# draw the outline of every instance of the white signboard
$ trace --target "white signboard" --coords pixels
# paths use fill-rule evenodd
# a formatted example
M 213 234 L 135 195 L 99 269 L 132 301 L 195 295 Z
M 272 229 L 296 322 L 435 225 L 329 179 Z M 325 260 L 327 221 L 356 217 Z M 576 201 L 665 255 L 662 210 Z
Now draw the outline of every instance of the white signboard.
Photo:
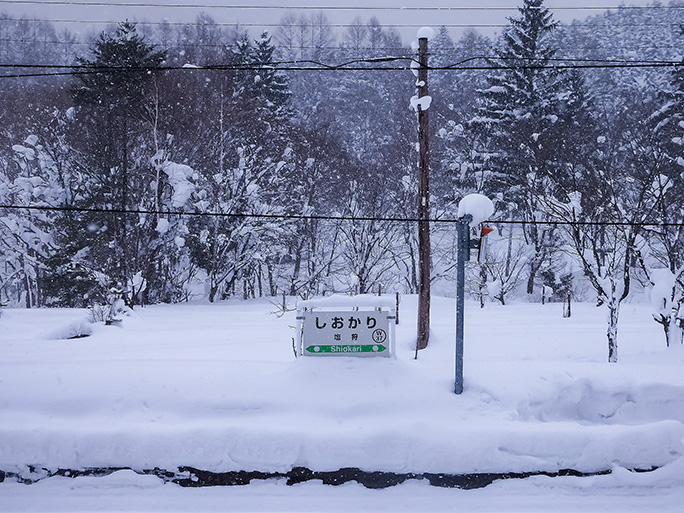
M 391 356 L 390 331 L 390 321 L 395 318 L 390 312 L 381 310 L 348 311 L 307 311 L 301 314 L 302 326 L 302 356 Z

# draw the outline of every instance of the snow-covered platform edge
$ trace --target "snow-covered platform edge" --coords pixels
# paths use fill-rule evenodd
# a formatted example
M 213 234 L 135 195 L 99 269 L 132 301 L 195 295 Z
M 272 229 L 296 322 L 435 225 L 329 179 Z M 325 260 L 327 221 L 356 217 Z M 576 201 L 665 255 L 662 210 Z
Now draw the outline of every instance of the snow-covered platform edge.
M 256 481 L 276 479 L 285 479 L 288 485 L 318 480 L 324 484 L 337 486 L 350 482 L 355 482 L 371 489 L 380 489 L 398 485 L 413 480 L 427 481 L 430 485 L 448 488 L 471 489 L 483 488 L 499 480 L 522 479 L 541 476 L 548 477 L 589 477 L 611 475 L 613 469 L 590 472 L 582 472 L 572 469 L 561 469 L 557 471 L 508 472 L 498 473 L 493 472 L 460 474 L 432 473 L 401 473 L 381 471 L 367 471 L 356 468 L 343 468 L 333 471 L 316 471 L 303 467 L 296 467 L 287 472 L 234 471 L 222 472 L 212 472 L 189 467 L 179 467 L 176 472 L 158 468 L 138 470 L 126 467 L 75 469 L 59 469 L 55 470 L 27 466 L 24 472 L 5 472 L 0 469 L 0 483 L 8 479 L 24 484 L 32 484 L 54 477 L 78 478 L 87 476 L 94 477 L 104 477 L 120 471 L 131 471 L 138 475 L 157 477 L 166 483 L 174 483 L 184 487 L 228 486 L 244 486 Z M 627 470 L 634 473 L 655 472 L 657 468 Z

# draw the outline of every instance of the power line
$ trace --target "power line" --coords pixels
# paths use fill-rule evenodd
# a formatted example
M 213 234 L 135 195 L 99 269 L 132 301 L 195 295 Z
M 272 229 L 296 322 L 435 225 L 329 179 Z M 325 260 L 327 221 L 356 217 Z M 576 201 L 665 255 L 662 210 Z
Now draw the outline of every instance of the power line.
M 364 51 L 383 51 L 408 52 L 412 50 L 407 46 L 381 47 L 359 47 L 331 46 L 275 46 L 278 51 L 314 50 L 324 52 L 347 54 L 359 53 L 361 58 Z M 613 51 L 630 52 L 644 50 L 670 50 L 674 49 L 681 50 L 681 45 L 645 46 L 625 46 L 563 47 L 563 52 L 580 51 Z M 195 48 L 226 48 L 231 46 L 232 42 L 216 43 L 193 43 L 182 41 L 177 41 L 172 43 L 151 43 L 150 46 L 167 50 L 175 50 L 186 47 Z M 15 43 L 31 45 L 59 45 L 92 46 L 92 42 L 27 39 L 0 39 L 0 43 Z M 431 56 L 459 56 L 475 50 L 492 50 L 497 45 L 484 46 L 442 49 L 433 49 L 429 52 Z M 585 59 L 594 61 L 605 60 L 611 61 L 615 59 Z M 572 58 L 554 59 L 557 60 L 580 60 Z M 482 58 L 498 58 L 497 56 L 487 57 Z
M 294 214 L 227 213 L 221 212 L 188 212 L 182 211 L 142 209 L 125 209 L 86 207 L 64 206 L 57 207 L 34 205 L 12 205 L 0 204 L 0 208 L 8 210 L 34 210 L 56 212 L 96 213 L 130 215 L 154 215 L 188 217 L 223 217 L 263 219 L 298 220 L 362 221 L 396 222 L 407 223 L 419 222 L 420 218 L 405 217 L 377 216 L 314 215 Z M 636 223 L 632 222 L 588 221 L 567 221 L 557 220 L 539 221 L 505 220 L 492 219 L 484 222 L 491 224 L 524 225 L 535 224 L 553 226 L 601 226 L 624 227 L 638 226 L 643 227 L 684 227 L 684 222 L 648 222 Z M 448 224 L 458 223 L 459 219 L 435 217 L 428 221 L 435 223 Z
M 178 70 L 217 69 L 222 70 L 251 70 L 276 69 L 282 65 L 301 65 L 305 64 L 314 65 L 324 68 L 342 68 L 354 64 L 367 63 L 371 64 L 407 60 L 415 61 L 410 57 L 403 57 L 387 56 L 383 57 L 368 57 L 349 61 L 339 64 L 327 64 L 312 60 L 305 60 L 277 61 L 265 63 L 254 63 L 233 65 L 229 64 L 205 65 L 201 66 L 187 64 L 180 66 L 163 66 L 159 67 L 143 66 L 82 65 L 27 64 L 0 64 L 0 68 L 25 68 L 58 69 L 66 68 L 99 72 L 157 71 Z
M 346 68 L 351 65 L 364 63 L 373 64 L 388 62 L 405 61 L 418 62 L 414 57 L 404 56 L 384 56 L 382 57 L 364 57 L 337 64 L 324 63 L 309 59 L 303 59 L 283 61 L 275 61 L 266 63 L 201 65 L 163 66 L 158 67 L 144 66 L 130 66 L 61 64 L 24 64 L 14 63 L 0 64 L 0 68 L 49 69 L 60 69 L 85 70 L 99 72 L 155 71 L 208 69 L 213 70 L 243 70 L 280 69 L 279 66 L 298 65 L 312 65 L 324 68 Z M 567 62 L 619 64 L 671 65 L 680 63 L 680 61 L 672 61 L 637 59 L 565 58 L 550 58 L 545 62 Z M 470 57 L 466 59 L 449 65 L 439 66 L 426 66 L 427 70 L 448 70 L 474 60 L 503 61 L 511 61 L 534 60 L 521 57 L 507 57 L 482 55 Z M 526 65 L 517 65 L 510 68 L 524 67 Z M 557 65 L 549 65 L 550 69 Z
M 96 24 L 115 25 L 121 21 L 100 20 L 54 19 L 5 18 L 4 18 L 0 21 L 40 23 L 63 23 L 92 25 Z M 628 23 L 604 24 L 600 25 L 576 23 L 571 27 L 600 28 L 608 27 L 613 28 L 656 27 L 679 27 L 680 23 L 676 22 L 669 23 Z M 231 23 L 213 22 L 211 26 L 220 27 L 279 28 L 285 26 L 281 23 L 256 23 L 252 22 L 246 23 L 235 22 Z M 438 25 L 448 28 L 505 28 L 511 26 L 507 23 L 455 23 L 449 24 L 441 23 Z M 139 25 L 156 26 L 160 25 L 171 26 L 205 26 L 205 24 L 195 22 L 155 21 L 135 21 Z M 393 23 L 381 26 L 385 28 L 421 28 L 426 24 L 406 23 Z M 347 28 L 355 27 L 359 25 L 352 23 L 326 23 L 324 27 L 339 28 Z M 312 28 L 310 23 L 295 23 L 284 25 L 291 28 Z
M 81 207 L 63 207 L 40 206 L 6 205 L 2 204 L 0 208 L 4 209 L 33 210 L 60 212 L 98 213 L 132 215 L 163 215 L 185 217 L 224 217 L 293 220 L 372 221 L 403 222 L 417 222 L 418 218 L 383 217 L 371 216 L 351 216 L 288 214 L 229 213 L 215 212 L 194 212 L 139 209 L 124 209 Z M 446 219 L 436 219 L 435 222 L 448 223 L 456 222 L 456 220 Z
M 350 47 L 340 46 L 277 46 L 277 50 L 314 50 L 336 52 L 385 51 L 407 51 L 411 49 L 407 46 L 384 46 L 372 47 L 366 46 Z M 563 52 L 574 51 L 605 50 L 615 51 L 656 50 L 681 49 L 682 45 L 665 45 L 653 46 L 641 45 L 639 46 L 598 46 L 576 47 L 562 47 Z M 175 49 L 187 46 L 194 48 L 224 48 L 233 44 L 231 42 L 217 43 L 199 43 L 180 41 L 165 43 L 150 43 L 151 46 L 167 49 Z M 0 38 L 0 43 L 39 44 L 71 45 L 82 46 L 91 46 L 93 42 L 77 41 L 67 41 L 39 39 L 20 39 Z M 489 46 L 480 46 L 458 47 L 439 49 L 430 49 L 430 55 L 459 55 L 464 52 L 476 50 L 490 50 L 497 46 L 493 44 Z
M 52 5 L 90 7 L 134 7 L 143 8 L 158 7 L 180 9 L 194 8 L 199 9 L 244 10 L 305 10 L 328 11 L 433 11 L 453 11 L 457 12 L 482 11 L 517 11 L 519 7 L 483 6 L 371 6 L 366 5 L 344 6 L 309 5 L 291 6 L 265 5 L 232 5 L 210 4 L 163 4 L 138 2 L 134 4 L 122 2 L 75 1 L 57 0 L 0 0 L 0 4 L 23 5 Z M 684 9 L 683 5 L 664 5 L 636 6 L 619 4 L 608 6 L 585 5 L 581 6 L 560 6 L 554 7 L 546 6 L 535 9 L 546 9 L 550 11 L 593 11 L 616 10 L 679 10 Z
M 108 73 L 115 73 L 181 71 L 198 71 L 202 70 L 219 71 L 258 71 L 262 70 L 289 71 L 407 71 L 413 69 L 410 65 L 406 66 L 352 66 L 347 63 L 336 65 L 330 65 L 313 61 L 298 61 L 311 63 L 307 66 L 289 64 L 282 66 L 277 63 L 272 63 L 265 65 L 227 65 L 193 66 L 141 67 L 84 67 L 77 70 L 43 73 L 21 73 L 0 75 L 0 79 L 5 78 L 28 78 L 62 76 L 71 76 Z M 552 70 L 595 69 L 629 69 L 652 68 L 678 68 L 684 65 L 681 61 L 669 61 L 635 62 L 628 62 L 571 64 L 500 66 L 493 65 L 479 66 L 463 66 L 458 64 L 447 66 L 429 66 L 427 70 L 436 71 L 483 71 L 523 69 L 532 70 Z M 61 69 L 74 67 L 65 65 L 61 66 L 43 65 L 0 65 L 0 67 L 21 68 Z M 401 56 L 400 58 L 386 58 L 385 61 L 394 60 L 410 60 Z M 372 61 L 361 59 L 356 64 Z
M 616 63 L 653 63 L 658 64 L 671 61 L 655 61 L 647 59 L 618 59 L 578 57 L 560 57 L 545 59 L 549 62 L 593 62 Z M 86 68 L 92 69 L 94 66 L 38 64 L 0 63 L 0 68 L 63 68 L 68 67 L 73 69 Z M 414 59 L 406 56 L 390 57 L 374 57 L 362 56 L 350 62 L 376 62 L 385 60 Z M 326 67 L 341 67 L 345 65 L 329 65 L 306 59 L 299 59 L 294 61 L 282 61 L 270 63 L 275 66 L 280 64 L 311 63 Z M 358 50 L 341 47 L 295 47 L 286 49 L 312 49 L 336 51 L 342 54 Z M 487 60 L 520 60 L 525 58 L 519 57 L 503 57 L 496 55 L 480 55 L 467 58 L 470 60 L 482 59 Z M 432 57 L 459 56 L 463 53 L 452 49 L 445 51 L 434 49 L 428 54 Z M 408 47 L 386 47 L 389 49 L 413 53 Z M 201 47 L 207 46 L 216 47 L 230 46 L 228 44 L 216 45 L 190 45 Z M 34 43 L 52 43 L 45 41 L 32 41 L 22 40 L 19 42 Z M 165 47 L 171 49 L 181 47 L 184 43 L 178 43 L 177 45 Z M 383 48 L 366 48 L 366 50 L 380 50 Z M 476 47 L 464 48 L 464 51 L 476 49 Z M 675 46 L 659 47 L 662 48 L 680 48 Z M 493 48 L 479 47 L 479 49 L 491 50 Z M 135 69 L 131 67 L 125 67 L 126 70 Z M 0 42 L 13 41 L 0 39 Z M 163 46 L 157 44 L 151 46 Z

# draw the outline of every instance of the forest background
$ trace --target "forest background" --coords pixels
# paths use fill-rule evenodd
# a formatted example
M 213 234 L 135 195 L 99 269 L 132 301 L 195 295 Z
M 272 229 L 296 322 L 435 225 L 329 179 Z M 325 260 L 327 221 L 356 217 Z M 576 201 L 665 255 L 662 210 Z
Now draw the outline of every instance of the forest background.
M 377 17 L 360 18 L 339 30 L 319 11 L 286 14 L 271 33 L 251 34 L 244 28 L 216 23 L 208 13 L 182 24 L 122 22 L 84 39 L 43 19 L 0 15 L 0 301 L 3 305 L 86 307 L 123 301 L 127 306 L 187 300 L 200 294 L 212 301 L 233 297 L 297 295 L 303 298 L 329 293 L 417 292 L 417 117 L 409 102 L 415 91 L 415 50 Z M 445 25 L 430 39 L 432 283 L 446 291 L 455 274 L 454 224 L 459 199 L 475 191 L 494 199 L 493 233 L 480 260 L 469 263 L 469 293 L 483 304 L 519 296 L 534 301 L 597 300 L 609 308 L 609 360 L 617 361 L 617 321 L 621 301 L 649 289 L 668 345 L 682 342 L 684 287 L 684 152 L 684 75 L 681 50 L 684 3 L 634 8 L 626 6 L 567 24 L 558 23 L 542 0 L 525 0 L 497 38 L 470 29 L 455 40 Z

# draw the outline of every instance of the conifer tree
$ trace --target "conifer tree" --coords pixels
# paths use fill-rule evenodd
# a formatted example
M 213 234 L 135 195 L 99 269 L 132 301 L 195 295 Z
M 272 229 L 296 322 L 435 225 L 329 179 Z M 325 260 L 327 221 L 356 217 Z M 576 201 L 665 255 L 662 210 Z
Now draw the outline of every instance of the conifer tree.
M 531 253 L 528 263 L 527 293 L 533 294 L 536 276 L 554 247 L 555 235 L 551 228 L 537 224 L 541 216 L 540 199 L 550 192 L 547 187 L 558 156 L 555 148 L 559 131 L 555 129 L 563 110 L 564 85 L 559 74 L 546 68 L 557 50 L 550 45 L 548 35 L 558 26 L 542 0 L 524 0 L 517 17 L 509 18 L 509 25 L 503 33 L 500 46 L 496 51 L 496 58 L 489 62 L 498 69 L 489 74 L 487 87 L 480 92 L 480 108 L 470 125 L 479 135 L 485 148 L 479 155 L 477 165 L 486 176 L 485 192 L 502 200 L 496 211 L 502 213 L 509 209 L 512 215 L 527 221 L 525 236 Z
M 274 58 L 273 57 L 276 47 L 272 42 L 272 38 L 267 32 L 263 32 L 258 40 L 255 41 L 255 46 L 252 52 L 251 60 L 254 65 L 260 67 L 254 77 L 253 94 L 259 96 L 265 100 L 268 107 L 274 111 L 285 106 L 289 100 L 291 95 L 287 78 L 282 72 L 278 72 L 273 65 Z
M 77 74 L 78 81 L 71 90 L 77 109 L 71 144 L 81 154 L 84 171 L 84 189 L 79 202 L 90 207 L 106 208 L 121 211 L 115 214 L 91 214 L 78 216 L 67 239 L 89 245 L 87 234 L 97 234 L 108 241 L 97 248 L 88 248 L 94 265 L 112 280 L 124 286 L 141 269 L 151 264 L 151 255 L 155 250 L 155 231 L 156 219 L 152 216 L 142 219 L 123 212 L 153 206 L 153 190 L 150 186 L 154 175 L 149 168 L 153 145 L 149 139 L 154 115 L 151 106 L 151 88 L 155 75 L 165 58 L 165 52 L 158 51 L 139 34 L 134 23 L 126 21 L 120 24 L 112 34 L 103 32 L 94 43 L 92 50 L 93 58 L 78 58 L 79 65 L 92 68 L 92 72 Z M 72 247 L 77 252 L 85 248 Z

